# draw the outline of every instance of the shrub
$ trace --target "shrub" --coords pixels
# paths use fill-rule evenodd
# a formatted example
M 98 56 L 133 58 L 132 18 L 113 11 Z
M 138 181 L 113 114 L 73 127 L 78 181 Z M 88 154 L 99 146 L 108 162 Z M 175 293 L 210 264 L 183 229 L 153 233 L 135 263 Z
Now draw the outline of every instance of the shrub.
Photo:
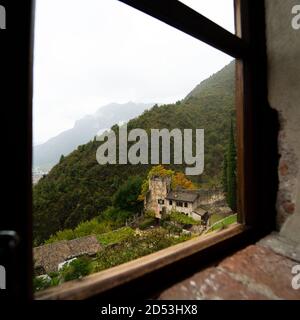
M 155 224 L 156 222 L 155 218 L 150 217 L 146 217 L 139 225 L 138 227 L 142 230 L 146 229 Z
M 197 225 L 200 223 L 198 222 L 192 218 L 181 213 L 174 211 L 170 213 L 170 220 L 178 223 L 184 225 Z
M 183 228 L 181 227 L 166 221 L 165 221 L 163 222 L 162 223 L 162 227 L 168 231 L 170 233 L 177 234 L 181 234 L 183 230 Z
M 141 177 L 129 177 L 127 181 L 123 184 L 122 184 L 114 195 L 113 198 L 112 202 L 114 207 L 118 208 L 135 213 L 139 213 L 141 211 L 142 207 L 142 203 L 138 198 L 141 189 L 142 183 L 143 181 Z
M 108 232 L 112 230 L 112 222 L 108 220 L 102 220 L 101 222 L 96 218 L 93 219 L 89 221 L 81 222 L 74 230 L 70 229 L 66 229 L 62 231 L 58 231 L 55 235 L 51 236 L 48 240 L 45 241 L 45 244 L 48 244 L 64 240 L 70 240 L 90 235 L 96 235 Z
M 54 235 L 52 235 L 49 239 L 45 241 L 45 244 L 48 244 L 53 243 L 58 241 L 67 240 L 71 240 L 76 238 L 76 236 L 73 230 L 71 229 L 64 229 L 66 230 L 59 231 Z
M 155 218 L 156 216 L 156 214 L 154 210 L 149 210 L 145 211 L 145 216 L 151 218 Z
M 133 216 L 132 212 L 126 211 L 127 210 L 122 210 L 118 208 L 113 207 L 109 207 L 97 218 L 99 223 L 100 222 L 109 221 L 115 229 L 125 224 L 126 220 L 132 217 Z
M 134 235 L 134 231 L 132 228 L 128 227 L 123 227 L 123 228 L 106 233 L 102 234 L 97 237 L 99 242 L 104 245 L 107 245 L 114 244 L 122 242 L 126 240 Z
M 94 234 L 95 235 L 111 231 L 111 223 L 108 221 L 104 221 L 100 223 L 98 221 L 95 217 L 94 219 L 80 223 L 74 230 L 76 237 L 77 238 L 85 236 Z
M 157 228 L 150 231 L 140 236 L 130 237 L 125 241 L 115 246 L 110 246 L 106 247 L 101 251 L 97 254 L 97 258 L 95 262 L 95 272 L 100 271 L 138 258 L 179 243 L 186 240 L 190 239 L 190 236 L 184 235 L 176 238 L 174 237 L 169 237 L 167 231 L 161 228 Z
M 87 257 L 80 257 L 69 264 L 63 267 L 60 273 L 61 273 L 62 278 L 64 281 L 68 281 L 80 278 L 89 274 L 92 270 L 92 266 L 89 258 Z
M 38 277 L 34 277 L 33 282 L 33 287 L 34 291 L 38 291 L 46 289 L 51 286 L 51 279 L 46 278 L 48 277 L 43 277 L 39 276 Z

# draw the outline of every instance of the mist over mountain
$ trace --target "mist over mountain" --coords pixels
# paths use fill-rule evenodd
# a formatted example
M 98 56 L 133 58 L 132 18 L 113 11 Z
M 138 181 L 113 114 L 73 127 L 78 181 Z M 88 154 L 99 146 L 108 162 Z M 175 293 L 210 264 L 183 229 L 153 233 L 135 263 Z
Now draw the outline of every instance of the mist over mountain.
M 45 170 L 49 170 L 51 168 L 57 163 L 62 155 L 66 156 L 80 145 L 84 144 L 90 141 L 96 134 L 109 128 L 116 123 L 125 122 L 143 113 L 143 111 L 154 105 L 154 103 L 137 103 L 129 102 L 124 104 L 112 103 L 99 108 L 94 114 L 86 116 L 75 122 L 74 127 L 61 133 L 42 144 L 33 147 L 33 166 L 34 168 L 38 167 Z

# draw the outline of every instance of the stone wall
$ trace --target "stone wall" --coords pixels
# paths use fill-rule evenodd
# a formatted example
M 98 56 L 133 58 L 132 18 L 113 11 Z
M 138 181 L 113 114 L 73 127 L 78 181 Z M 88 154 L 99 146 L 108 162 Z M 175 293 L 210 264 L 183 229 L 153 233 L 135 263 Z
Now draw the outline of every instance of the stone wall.
M 167 204 L 158 204 L 158 200 L 161 199 L 165 199 L 170 189 L 171 183 L 171 178 L 167 177 L 159 178 L 154 177 L 154 178 L 149 179 L 149 189 L 150 193 L 146 199 L 146 201 L 145 205 L 147 210 L 153 210 L 155 213 L 157 218 L 161 218 L 160 210 L 161 212 L 163 207 Z
M 280 158 L 279 171 L 279 178 L 280 182 L 277 200 L 277 225 L 282 235 L 293 241 L 300 243 L 300 172 L 299 168 L 300 164 L 300 30 L 294 30 L 291 23 L 293 18 L 292 9 L 295 5 L 300 5 L 299 1 L 295 0 L 265 0 L 266 8 L 266 23 L 268 66 L 268 96 L 271 107 L 278 111 L 280 120 L 279 147 Z

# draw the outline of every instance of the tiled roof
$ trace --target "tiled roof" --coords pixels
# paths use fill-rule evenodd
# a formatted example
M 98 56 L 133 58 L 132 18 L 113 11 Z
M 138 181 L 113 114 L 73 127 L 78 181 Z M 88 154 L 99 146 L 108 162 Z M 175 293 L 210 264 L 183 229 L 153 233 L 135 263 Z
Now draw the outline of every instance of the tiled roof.
M 63 262 L 71 258 L 76 257 L 83 255 L 92 255 L 96 253 L 101 250 L 101 246 L 95 236 L 87 236 L 68 241 L 66 240 L 33 248 L 34 264 L 34 268 L 38 269 L 42 268 L 45 272 L 53 272 L 58 270 L 58 264 Z
M 200 207 L 198 207 L 192 211 L 195 213 L 196 213 L 196 214 L 201 216 L 201 217 L 205 215 L 207 212 L 208 214 L 208 211 Z
M 193 190 L 172 190 L 174 191 L 170 191 L 165 199 L 172 200 L 187 202 L 192 202 L 196 201 L 200 194 Z

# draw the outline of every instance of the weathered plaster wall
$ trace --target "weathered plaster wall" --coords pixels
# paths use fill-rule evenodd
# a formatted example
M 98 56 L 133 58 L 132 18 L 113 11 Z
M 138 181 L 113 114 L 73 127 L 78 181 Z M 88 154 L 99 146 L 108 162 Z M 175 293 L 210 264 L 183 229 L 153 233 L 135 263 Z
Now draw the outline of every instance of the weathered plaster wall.
M 278 215 L 277 220 L 281 235 L 293 241 L 300 243 L 300 30 L 293 30 L 291 22 L 293 17 L 292 10 L 293 7 L 300 4 L 300 0 L 265 0 L 266 8 L 266 23 L 268 62 L 268 80 L 269 102 L 272 107 L 278 111 L 280 119 L 281 130 L 279 136 L 279 151 L 281 155 L 279 169 L 279 174 L 280 184 L 278 193 L 277 206 Z

